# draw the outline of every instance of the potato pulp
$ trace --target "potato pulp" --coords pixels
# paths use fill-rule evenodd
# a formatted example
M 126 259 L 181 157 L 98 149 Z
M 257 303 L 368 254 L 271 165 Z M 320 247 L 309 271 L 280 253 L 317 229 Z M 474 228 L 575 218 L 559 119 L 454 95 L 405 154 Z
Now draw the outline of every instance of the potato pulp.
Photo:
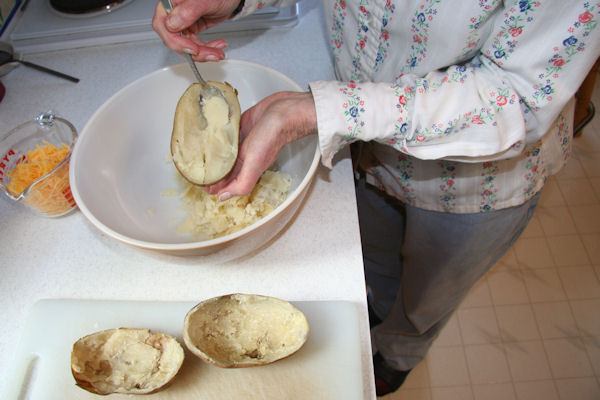
M 192 183 L 198 185 L 207 185 L 212 184 L 225 177 L 234 166 L 238 153 L 239 127 L 241 111 L 236 91 L 228 83 L 208 82 L 223 91 L 224 98 L 218 96 L 204 97 L 201 104 L 199 100 L 202 86 L 198 83 L 192 84 L 184 93 L 180 99 L 176 109 L 171 142 L 171 151 L 173 160 L 176 167 L 183 176 Z

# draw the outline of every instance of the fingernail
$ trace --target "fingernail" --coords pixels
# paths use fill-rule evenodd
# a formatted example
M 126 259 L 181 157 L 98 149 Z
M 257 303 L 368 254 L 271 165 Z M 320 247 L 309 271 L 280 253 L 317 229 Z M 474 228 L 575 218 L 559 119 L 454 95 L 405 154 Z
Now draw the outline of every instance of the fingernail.
M 219 201 L 226 201 L 233 197 L 231 193 L 227 192 L 224 192 L 218 196 Z
M 189 54 L 193 56 L 196 55 L 196 51 L 193 50 L 188 48 L 184 48 L 186 49 L 183 49 L 183 52 L 187 54 Z
M 209 61 L 219 61 L 219 58 L 216 56 L 211 54 L 207 56 L 206 55 L 206 60 Z

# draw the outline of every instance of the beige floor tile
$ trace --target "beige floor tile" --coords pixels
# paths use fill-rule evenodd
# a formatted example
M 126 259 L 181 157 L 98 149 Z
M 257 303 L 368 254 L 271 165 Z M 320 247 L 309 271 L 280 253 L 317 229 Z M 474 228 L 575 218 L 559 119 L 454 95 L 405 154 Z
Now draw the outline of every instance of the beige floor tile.
M 574 144 L 575 149 L 579 152 L 596 152 L 600 151 L 600 139 L 597 134 L 597 129 L 596 131 L 592 130 L 587 132 L 587 134 L 583 134 L 575 139 Z M 599 126 L 597 121 L 593 125 L 596 130 Z
M 477 385 L 473 386 L 474 398 L 476 400 L 515 400 L 516 398 L 513 385 L 509 383 L 497 383 L 499 384 L 481 385 Z
M 600 282 L 597 277 L 593 267 L 590 264 L 585 266 L 564 267 L 558 268 L 559 275 L 568 298 L 571 299 L 579 299 L 600 298 Z
M 478 345 L 465 345 L 465 353 L 469 372 L 472 384 L 474 385 L 498 383 L 511 381 L 510 373 L 504 349 L 501 344 L 480 344 Z
M 536 321 L 542 338 L 547 339 L 578 336 L 580 333 L 571 309 L 569 302 L 563 301 L 561 302 L 552 302 L 536 303 L 532 305 L 534 312 Z
M 518 263 L 523 267 L 528 268 L 546 268 L 555 266 L 555 262 L 546 238 L 544 236 L 539 238 L 522 238 L 518 240 L 514 246 L 514 249 Z
M 596 376 L 600 377 L 600 335 L 596 336 L 583 336 L 582 339 L 587 352 L 594 372 Z
M 471 289 L 459 307 L 462 308 L 488 306 L 493 304 L 490 289 L 488 283 L 487 278 L 483 277 L 485 278 L 479 280 Z
M 465 357 L 464 348 L 461 346 L 454 346 L 450 347 L 432 347 L 429 352 L 428 357 L 428 366 L 431 383 L 431 387 L 437 387 L 460 386 L 470 384 L 470 380 Z
M 600 264 L 600 233 L 596 233 L 594 234 L 585 234 L 581 235 L 582 243 L 583 243 L 591 262 L 594 264 Z
M 552 380 L 540 380 L 542 381 L 519 382 L 515 382 L 515 389 L 517 397 L 517 400 L 559 400 L 558 393 L 554 383 Z
M 501 271 L 492 273 L 488 275 L 487 280 L 491 295 L 493 304 L 498 305 L 520 304 L 529 303 L 529 299 L 524 279 L 523 280 L 522 271 L 519 270 L 515 271 Z
M 583 168 L 580 163 L 575 156 L 570 158 L 567 163 L 566 166 L 561 169 L 558 174 L 553 177 L 558 180 L 566 179 L 581 178 L 586 176 Z
M 571 306 L 575 320 L 582 334 L 586 336 L 591 336 L 600 335 L 600 299 L 591 299 L 587 300 L 573 300 L 569 302 Z
M 382 397 L 377 397 L 386 400 L 432 400 L 431 395 L 431 391 L 429 388 L 419 389 L 410 389 L 400 388 L 400 390 Z
M 494 308 L 495 307 L 484 307 L 470 308 L 458 310 L 458 319 L 464 345 L 474 344 L 499 343 L 501 339 Z
M 578 378 L 574 379 L 560 379 L 556 381 L 558 391 L 560 400 L 596 400 L 600 399 L 600 388 L 596 379 L 592 378 Z
M 565 266 L 588 265 L 591 263 L 584 245 L 579 235 L 561 235 L 559 236 L 552 236 L 547 238 L 549 248 L 554 260 L 555 265 L 560 266 Z
M 587 177 L 600 177 L 600 152 L 588 152 L 579 154 L 579 161 Z
M 565 206 L 566 202 L 559 187 L 559 180 L 550 178 L 544 186 L 540 200 L 539 205 L 541 207 L 546 207 Z
M 519 269 L 519 264 L 515 252 L 514 247 L 508 250 L 504 255 L 494 266 L 490 271 L 496 271 L 514 269 Z M 522 239 L 525 236 L 521 236 Z
M 432 400 L 474 400 L 473 394 L 471 386 L 456 386 L 458 387 L 436 388 L 432 388 Z
M 571 337 L 569 338 L 564 338 L 545 340 L 543 342 L 549 362 L 552 375 L 555 379 L 567 378 L 588 377 L 593 376 L 593 370 L 588 357 L 587 351 L 581 339 L 577 337 Z
M 590 133 L 594 133 L 594 129 L 595 129 L 593 121 L 591 121 L 588 125 L 583 128 L 581 132 L 581 136 L 582 136 L 589 132 Z M 577 142 L 578 138 L 575 138 L 574 141 Z M 576 147 L 576 145 L 573 146 Z
M 539 220 L 535 214 L 530 221 L 526 228 L 521 235 L 521 238 L 542 237 L 544 236 L 544 232 L 541 224 Z M 600 184 L 599 186 L 599 192 L 600 190 Z
M 533 303 L 540 302 L 565 300 L 567 298 L 557 271 L 555 268 L 547 268 L 545 269 L 531 269 L 523 272 L 523 276 L 529 297 Z
M 590 179 L 590 184 L 591 184 L 595 194 L 596 194 L 596 198 L 600 201 L 600 177 L 593 177 L 588 179 Z
M 522 305 L 514 305 L 496 306 L 496 314 L 498 322 L 500 334 L 504 342 L 510 342 L 531 340 L 540 339 L 540 335 L 531 304 L 524 304 Z
M 587 178 L 578 178 L 576 179 L 567 179 L 558 181 L 558 185 L 565 200 L 568 205 L 573 206 L 593 204 L 597 204 L 597 201 L 594 190 L 592 186 Z
M 549 236 L 556 235 L 574 234 L 578 232 L 574 221 L 567 207 L 558 206 L 560 207 L 541 207 L 536 210 L 536 214 L 541 224 L 545 234 Z
M 516 382 L 550 379 L 552 378 L 550 367 L 544 347 L 543 342 L 539 340 L 534 341 L 512 342 L 504 345 L 512 379 Z
M 432 346 L 458 346 L 462 345 L 462 341 L 461 334 L 459 326 L 457 314 L 455 313 L 449 320 L 442 330 L 439 335 L 434 342 Z
M 406 379 L 402 387 L 408 389 L 429 388 L 429 375 L 428 371 L 427 360 L 424 360 L 415 366 L 409 374 Z
M 600 233 L 600 204 L 593 205 L 572 206 L 568 208 L 571 214 L 577 230 L 580 234 Z

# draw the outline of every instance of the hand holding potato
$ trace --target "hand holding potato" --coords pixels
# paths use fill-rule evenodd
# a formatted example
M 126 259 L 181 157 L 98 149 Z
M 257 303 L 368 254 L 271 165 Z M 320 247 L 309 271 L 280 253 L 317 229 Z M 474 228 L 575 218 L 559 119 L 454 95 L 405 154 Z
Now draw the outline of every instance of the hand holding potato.
M 308 135 L 317 133 L 317 121 L 313 97 L 310 92 L 291 92 L 287 91 L 276 93 L 267 97 L 245 112 L 241 117 L 240 136 L 241 143 L 239 149 L 237 162 L 229 176 L 217 183 L 205 188 L 211 194 L 217 194 L 220 200 L 224 201 L 234 196 L 249 194 L 265 170 L 275 161 L 282 148 L 287 144 Z

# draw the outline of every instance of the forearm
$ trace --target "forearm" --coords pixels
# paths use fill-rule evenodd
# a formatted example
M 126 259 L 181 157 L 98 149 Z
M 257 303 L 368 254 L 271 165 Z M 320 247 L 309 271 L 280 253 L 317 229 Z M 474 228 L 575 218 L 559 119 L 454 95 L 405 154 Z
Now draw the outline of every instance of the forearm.
M 600 54 L 600 32 L 592 18 L 597 18 L 598 10 L 591 8 L 595 15 L 591 15 L 581 4 L 576 7 L 567 7 L 570 14 L 552 12 L 556 8 L 551 4 L 541 4 L 535 15 L 522 30 L 511 30 L 506 19 L 498 18 L 487 40 L 472 59 L 416 76 L 401 63 L 390 83 L 312 82 L 311 86 L 317 107 L 320 142 L 326 164 L 341 147 L 356 140 L 377 141 L 420 159 L 454 159 L 466 162 L 476 162 L 514 157 L 546 134 L 561 111 L 572 97 L 591 66 Z M 551 34 L 541 28 L 548 25 L 548 20 L 561 29 Z M 505 13 L 520 13 L 511 9 Z M 507 39 L 512 46 L 502 44 Z

